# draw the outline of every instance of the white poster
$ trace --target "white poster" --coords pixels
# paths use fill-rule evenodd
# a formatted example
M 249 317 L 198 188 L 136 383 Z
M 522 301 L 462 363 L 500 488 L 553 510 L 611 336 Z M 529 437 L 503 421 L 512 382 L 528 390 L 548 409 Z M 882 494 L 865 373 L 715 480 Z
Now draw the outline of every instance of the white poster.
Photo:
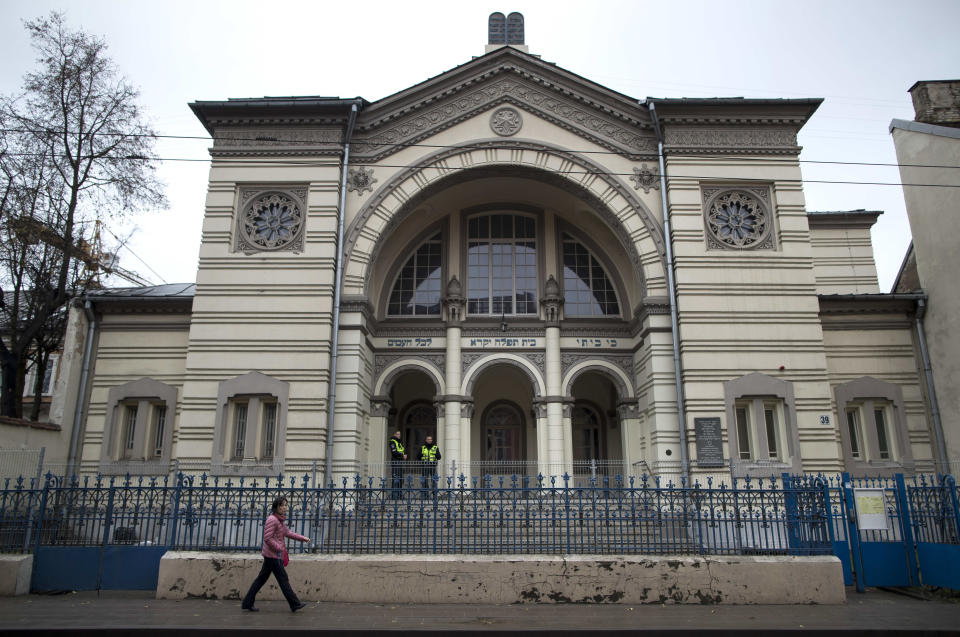
M 888 530 L 888 520 L 886 510 L 884 489 L 856 488 L 854 492 L 855 506 L 857 515 L 859 530 Z

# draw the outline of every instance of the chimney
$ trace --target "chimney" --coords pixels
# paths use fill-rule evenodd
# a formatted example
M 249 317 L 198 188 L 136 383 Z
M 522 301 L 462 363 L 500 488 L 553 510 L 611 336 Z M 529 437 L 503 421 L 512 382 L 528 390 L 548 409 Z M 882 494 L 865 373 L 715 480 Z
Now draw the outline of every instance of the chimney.
M 528 48 L 525 44 L 524 23 L 523 15 L 517 12 L 510 13 L 508 17 L 498 11 L 489 15 L 488 24 L 488 43 L 485 49 L 485 54 L 504 46 L 511 46 L 529 54 Z
M 942 80 L 940 81 L 920 81 L 914 84 L 909 90 L 912 97 L 915 113 L 915 121 L 937 125 L 955 127 L 960 127 L 960 80 Z

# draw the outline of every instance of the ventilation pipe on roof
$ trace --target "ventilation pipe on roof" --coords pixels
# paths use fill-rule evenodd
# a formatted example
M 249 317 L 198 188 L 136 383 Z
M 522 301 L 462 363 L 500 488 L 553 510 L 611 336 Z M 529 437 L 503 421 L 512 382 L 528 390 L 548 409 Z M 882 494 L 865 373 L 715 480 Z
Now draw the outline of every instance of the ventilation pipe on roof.
M 934 384 L 931 362 L 929 357 L 923 324 L 923 320 L 926 310 L 926 301 L 923 297 L 916 299 L 917 308 L 915 314 L 915 326 L 918 339 L 924 372 L 925 384 L 930 406 L 937 446 L 937 451 L 942 465 L 941 472 L 950 474 L 949 458 L 946 450 L 939 409 Z
M 689 477 L 688 466 L 685 403 L 682 380 L 682 364 L 680 356 L 676 286 L 674 276 L 674 259 L 672 247 L 672 234 L 668 206 L 663 136 L 653 101 L 648 99 L 646 103 L 653 121 L 653 125 L 658 141 L 658 155 L 660 178 L 660 185 L 666 257 L 666 272 L 668 281 L 675 382 L 676 388 L 678 426 L 680 441 L 681 476 L 686 481 Z
M 93 345 L 96 329 L 96 317 L 89 298 L 86 298 L 83 307 L 88 323 L 87 333 L 82 364 L 82 371 L 78 390 L 70 439 L 70 444 L 65 477 L 68 477 L 75 473 L 80 434 L 80 429 L 85 412 L 87 390 L 93 354 Z
M 333 457 L 338 352 L 340 305 L 343 271 L 346 184 L 349 161 L 350 144 L 360 101 L 359 99 L 352 104 L 345 133 L 338 210 L 337 249 L 331 334 L 331 349 L 329 390 L 327 405 L 327 429 L 324 472 L 323 477 L 324 483 L 329 484 L 331 480 Z

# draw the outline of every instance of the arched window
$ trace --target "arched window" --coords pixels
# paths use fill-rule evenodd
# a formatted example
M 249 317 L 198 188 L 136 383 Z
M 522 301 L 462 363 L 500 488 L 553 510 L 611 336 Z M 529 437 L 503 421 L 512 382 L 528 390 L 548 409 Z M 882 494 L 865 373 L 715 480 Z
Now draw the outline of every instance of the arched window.
M 536 224 L 533 217 L 505 214 L 492 214 L 472 217 L 468 223 L 468 313 L 474 315 L 537 314 L 537 283 Z
M 569 235 L 563 234 L 563 252 L 564 312 L 566 316 L 599 316 L 620 315 L 619 307 L 614 287 L 599 261 L 584 245 Z
M 441 300 L 442 250 L 441 235 L 439 233 L 422 243 L 401 268 L 394 283 L 389 300 L 387 315 L 392 316 L 412 316 L 439 315 L 441 310 Z

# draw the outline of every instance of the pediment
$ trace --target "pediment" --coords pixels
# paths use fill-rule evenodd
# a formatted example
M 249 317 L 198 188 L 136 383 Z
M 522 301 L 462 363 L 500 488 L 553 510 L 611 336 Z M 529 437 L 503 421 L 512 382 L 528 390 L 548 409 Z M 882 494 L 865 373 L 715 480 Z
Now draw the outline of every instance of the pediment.
M 522 111 L 548 121 L 611 151 L 631 159 L 646 159 L 656 157 L 657 142 L 646 107 L 627 97 L 525 53 L 506 47 L 490 53 L 408 89 L 373 103 L 361 112 L 354 135 L 354 159 L 361 162 L 374 162 L 501 104 L 510 104 Z M 491 129 L 490 136 L 497 137 Z

